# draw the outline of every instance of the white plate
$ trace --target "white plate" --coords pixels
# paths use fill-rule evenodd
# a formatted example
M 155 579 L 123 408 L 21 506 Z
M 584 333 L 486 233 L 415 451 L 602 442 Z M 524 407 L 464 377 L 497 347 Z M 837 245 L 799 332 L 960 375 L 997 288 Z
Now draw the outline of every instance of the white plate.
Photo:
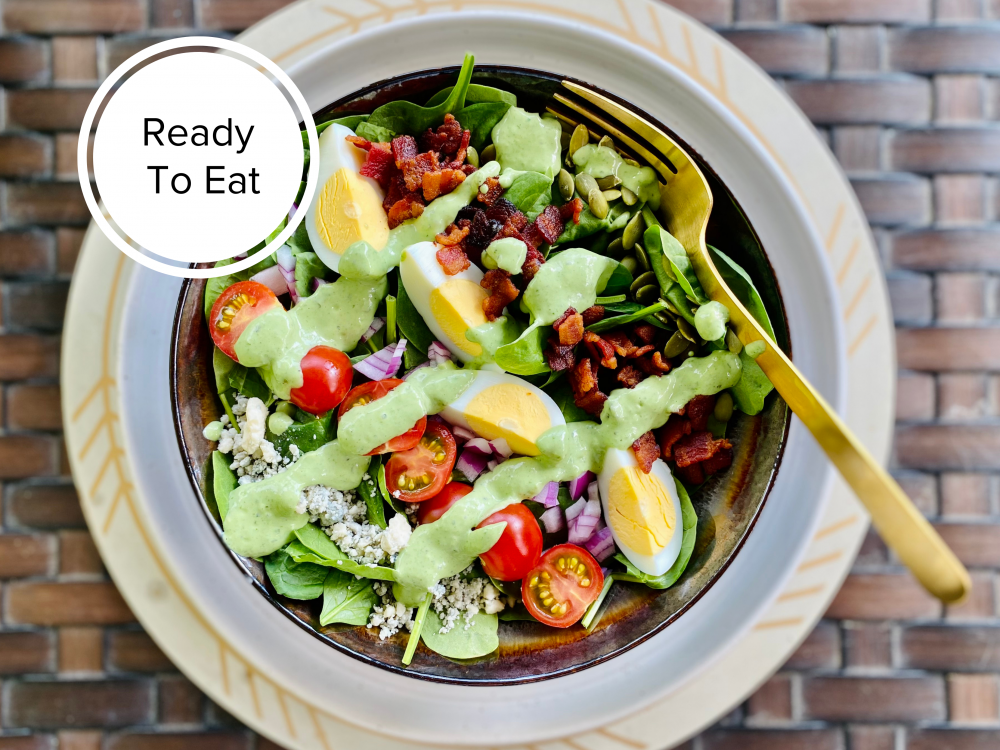
M 662 747 L 679 742 L 726 712 L 780 665 L 823 612 L 851 562 L 866 529 L 865 517 L 798 421 L 793 423 L 776 485 L 747 543 L 715 585 L 677 622 L 635 649 L 584 672 L 528 685 L 473 688 L 420 681 L 379 670 L 319 644 L 256 593 L 218 544 L 196 503 L 174 437 L 168 382 L 170 334 L 180 281 L 132 265 L 93 226 L 86 238 L 71 292 L 64 343 L 63 388 L 69 452 L 90 527 L 111 574 L 149 633 L 188 676 L 227 710 L 284 745 L 297 748 L 401 748 L 424 744 L 507 745 L 562 739 L 562 747 Z M 241 39 L 284 66 L 315 110 L 371 82 L 415 70 L 458 64 L 462 50 L 448 40 L 462 39 L 481 63 L 516 65 L 575 76 L 627 98 L 679 133 L 715 168 L 750 216 L 773 265 L 784 296 L 795 360 L 877 456 L 888 454 L 894 377 L 890 317 L 876 254 L 853 194 L 811 126 L 765 75 L 717 36 L 668 7 L 654 2 L 427 0 L 369 3 L 344 1 L 294 4 L 250 30 Z

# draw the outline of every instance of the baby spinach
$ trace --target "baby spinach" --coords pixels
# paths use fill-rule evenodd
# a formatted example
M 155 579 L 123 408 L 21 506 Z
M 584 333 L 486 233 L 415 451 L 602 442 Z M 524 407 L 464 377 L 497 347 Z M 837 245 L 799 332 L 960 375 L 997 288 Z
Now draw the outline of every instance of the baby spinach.
M 424 107 L 405 101 L 390 102 L 376 109 L 359 130 L 374 126 L 383 128 L 395 134 L 408 134 L 416 136 L 431 128 L 440 124 L 446 114 L 459 112 L 464 105 L 474 66 L 474 55 L 466 53 L 456 85 L 443 101 L 433 106 Z
M 356 132 L 357 136 L 373 142 L 389 142 L 395 137 L 396 133 L 389 129 L 369 122 L 365 122 L 358 126 Z
M 517 177 L 503 195 L 508 200 L 520 210 L 532 221 L 552 202 L 552 180 L 545 175 L 535 172 L 525 172 Z
M 309 297 L 312 293 L 312 282 L 314 278 L 323 278 L 327 269 L 325 265 L 314 252 L 302 252 L 295 255 L 296 264 L 294 271 L 296 282 L 296 291 L 300 297 Z
M 500 621 L 508 622 L 525 621 L 539 622 L 536 618 L 531 615 L 520 601 L 514 608 L 506 608 L 500 612 L 497 616 Z
M 293 541 L 286 549 L 296 562 L 309 562 L 338 569 L 351 574 L 373 579 L 394 581 L 394 572 L 391 568 L 380 566 L 370 566 L 355 562 L 346 556 L 321 528 L 314 524 L 307 524 L 294 532 L 298 541 Z
M 387 527 L 385 516 L 384 504 L 375 480 L 376 468 L 380 466 L 380 456 L 374 456 L 368 470 L 369 478 L 363 479 L 357 490 L 358 495 L 365 500 L 368 511 L 368 519 L 371 524 L 376 525 L 383 529 Z
M 467 91 L 465 100 L 467 104 L 489 102 L 503 102 L 511 106 L 517 106 L 517 99 L 514 94 L 497 88 L 479 84 L 470 83 Z M 449 86 L 438 91 L 425 103 L 424 107 L 431 107 L 437 105 L 446 100 L 455 86 Z
M 622 314 L 635 312 L 643 308 L 641 304 L 629 301 L 609 304 L 603 306 L 606 313 Z
M 673 585 L 681 576 L 689 563 L 694 547 L 697 535 L 698 517 L 685 488 L 676 478 L 675 483 L 680 501 L 682 513 L 683 534 L 681 549 L 673 566 L 665 573 L 659 576 L 653 576 L 643 573 L 633 566 L 623 554 L 617 553 L 614 558 L 626 566 L 626 573 L 614 573 L 614 579 L 622 581 L 641 583 L 653 589 L 665 589 Z
M 359 115 L 349 115 L 325 121 L 316 125 L 317 132 L 321 133 L 330 126 L 336 124 L 342 125 L 352 130 L 357 130 L 358 126 L 367 121 L 369 117 L 366 113 Z
M 587 330 L 599 333 L 651 316 L 655 313 L 666 309 L 666 305 L 659 301 L 654 304 L 636 311 L 632 313 L 603 319 L 587 326 Z
M 303 253 L 312 252 L 312 248 L 305 222 L 304 220 L 296 229 L 292 236 L 288 239 L 286 243 L 292 251 L 293 255 L 297 256 Z
M 742 372 L 740 380 L 731 390 L 736 407 L 748 415 L 756 415 L 763 409 L 766 396 L 773 390 L 773 385 L 755 360 L 749 357 L 744 350 L 740 352 L 740 359 L 742 367 Z
M 468 624 L 462 616 L 447 633 L 440 633 L 442 626 L 441 620 L 433 610 L 428 610 L 421 634 L 423 641 L 432 651 L 451 659 L 468 659 L 486 656 L 499 647 L 497 615 L 478 612 Z
M 268 430 L 267 439 L 271 441 L 276 451 L 283 457 L 290 457 L 290 445 L 296 445 L 301 453 L 307 453 L 317 449 L 331 440 L 335 435 L 336 426 L 333 420 L 333 411 L 319 417 L 300 422 L 295 420 L 281 435 L 275 435 Z
M 380 492 L 383 500 L 389 504 L 396 513 L 405 514 L 405 508 L 403 503 L 391 495 L 387 487 L 385 476 L 385 464 L 378 465 L 378 471 L 377 475 L 379 492 Z M 370 466 L 369 473 L 372 473 L 372 468 Z
M 540 326 L 536 324 L 528 327 L 514 342 L 498 347 L 493 357 L 496 364 L 504 370 L 513 374 L 524 376 L 548 372 L 549 368 L 543 352 L 548 334 L 550 330 L 548 326 Z
M 265 383 L 256 368 L 250 368 L 234 363 L 234 367 L 229 371 L 228 378 L 230 387 L 248 398 L 257 397 L 267 405 L 273 400 L 273 396 L 269 388 Z
M 492 130 L 500 121 L 511 106 L 505 102 L 483 102 L 466 106 L 454 115 L 463 128 L 470 131 L 470 145 L 477 150 L 481 150 L 491 138 Z
M 213 353 L 213 367 L 217 393 L 226 393 L 230 388 L 229 375 L 232 370 L 239 365 L 232 359 L 215 346 Z
M 708 301 L 696 276 L 685 249 L 677 239 L 661 226 L 655 223 L 655 215 L 647 208 L 642 211 L 647 224 L 643 237 L 643 244 L 649 256 L 651 265 L 663 290 L 669 288 L 665 281 L 672 280 L 680 284 L 686 294 L 701 305 Z
M 624 228 L 629 219 L 629 212 L 627 207 L 619 203 L 612 205 L 605 219 L 598 219 L 590 210 L 585 201 L 583 210 L 580 215 L 578 224 L 570 220 L 566 222 L 563 232 L 555 243 L 560 246 L 566 246 L 571 243 L 601 232 L 609 232 Z
M 396 306 L 397 326 L 409 343 L 403 357 L 413 348 L 426 355 L 430 345 L 436 338 L 415 308 L 406 291 L 404 286 L 400 280 L 396 297 Z
M 605 287 L 600 293 L 605 296 L 613 296 L 627 293 L 633 281 L 633 276 L 623 264 L 618 263 L 615 267 Z
M 324 594 L 324 583 L 328 574 L 327 568 L 308 562 L 299 563 L 294 560 L 285 547 L 265 557 L 265 570 L 275 590 L 279 595 L 298 600 L 310 600 L 315 599 Z
M 354 576 L 336 569 L 327 571 L 322 593 L 323 597 L 323 605 L 320 617 L 320 625 L 325 626 L 336 623 L 355 625 L 366 625 L 372 606 L 379 600 L 370 583 L 367 579 L 359 579 Z
M 239 485 L 236 476 L 230 467 L 230 458 L 216 449 L 212 454 L 212 490 L 220 518 L 223 521 L 228 511 L 230 493 Z

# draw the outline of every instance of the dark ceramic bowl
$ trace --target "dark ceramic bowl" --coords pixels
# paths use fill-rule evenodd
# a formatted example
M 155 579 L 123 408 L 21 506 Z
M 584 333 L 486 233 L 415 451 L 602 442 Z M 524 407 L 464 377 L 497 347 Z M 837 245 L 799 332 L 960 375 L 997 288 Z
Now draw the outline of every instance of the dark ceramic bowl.
M 406 640 L 403 633 L 381 642 L 375 629 L 347 626 L 319 627 L 320 601 L 300 602 L 276 595 L 259 562 L 232 555 L 234 564 L 244 567 L 263 597 L 316 638 L 316 648 L 332 647 L 381 668 L 429 680 L 469 684 L 507 684 L 541 680 L 593 666 L 639 644 L 678 619 L 725 572 L 749 534 L 773 484 L 787 437 L 789 412 L 782 399 L 772 393 L 763 412 L 755 417 L 735 414 L 728 434 L 735 447 L 735 460 L 728 471 L 714 476 L 691 495 L 699 517 L 697 542 L 688 568 L 675 586 L 660 592 L 635 584 L 616 584 L 611 590 L 597 629 L 588 635 L 579 625 L 562 631 L 531 622 L 500 622 L 500 649 L 489 657 L 460 663 L 446 659 L 421 646 L 410 668 L 400 666 Z M 209 493 L 211 444 L 201 435 L 203 426 L 223 412 L 214 390 L 211 340 L 202 312 L 204 280 L 189 280 L 181 290 L 175 317 L 171 380 L 179 447 L 207 520 L 215 526 L 224 547 L 217 513 Z M 685 142 L 681 135 L 669 133 L 696 158 L 712 185 L 715 206 L 708 230 L 708 241 L 728 253 L 750 273 L 768 308 L 779 344 L 788 352 L 789 336 L 780 293 L 769 263 L 748 220 L 713 170 Z M 398 99 L 421 101 L 453 81 L 457 68 L 415 73 L 374 84 L 317 112 L 316 122 L 338 115 L 369 112 L 385 102 Z M 510 90 L 518 96 L 519 106 L 542 112 L 562 80 L 548 74 L 506 67 L 477 67 L 474 81 Z

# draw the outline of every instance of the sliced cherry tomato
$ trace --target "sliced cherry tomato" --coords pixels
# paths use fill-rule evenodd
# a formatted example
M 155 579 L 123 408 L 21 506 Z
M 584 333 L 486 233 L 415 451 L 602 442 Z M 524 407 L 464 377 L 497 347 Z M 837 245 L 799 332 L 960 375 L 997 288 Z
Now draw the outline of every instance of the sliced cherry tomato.
M 303 410 L 316 415 L 324 414 L 339 405 L 351 389 L 353 378 L 353 370 L 349 357 L 340 350 L 326 346 L 315 346 L 299 361 L 303 376 L 303 385 L 290 391 L 290 400 Z
M 441 492 L 449 481 L 456 460 L 457 448 L 453 435 L 443 422 L 436 421 L 427 423 L 426 430 L 416 446 L 408 450 L 393 453 L 386 466 L 386 484 L 389 491 L 394 497 L 405 502 L 420 502 L 432 498 Z
M 604 575 L 599 564 L 588 551 L 576 545 L 564 544 L 550 548 L 540 559 L 537 566 L 522 580 L 522 599 L 530 614 L 543 623 L 555 627 L 569 627 L 581 619 L 589 606 L 597 599 L 604 585 Z
M 342 418 L 346 412 L 355 406 L 366 404 L 382 397 L 405 381 L 400 379 L 390 378 L 379 381 L 371 381 L 353 388 L 340 404 L 338 411 L 338 420 Z M 421 417 L 415 425 L 407 431 L 370 451 L 368 455 L 373 455 L 391 452 L 409 450 L 417 445 L 425 431 L 427 423 L 426 417 Z
M 264 313 L 282 306 L 275 294 L 263 284 L 253 281 L 242 281 L 228 287 L 216 300 L 209 316 L 209 324 L 211 335 L 216 346 L 232 359 L 236 361 L 235 344 L 240 335 L 250 322 Z
M 502 522 L 507 524 L 497 543 L 480 557 L 485 572 L 490 576 L 500 581 L 513 581 L 522 579 L 529 573 L 538 560 L 542 550 L 542 533 L 538 523 L 531 511 L 520 503 L 514 503 L 493 514 L 480 523 L 478 528 Z
M 458 482 L 450 482 L 436 495 L 420 504 L 417 511 L 417 518 L 420 524 L 426 524 L 437 520 L 460 499 L 472 491 L 472 486 Z

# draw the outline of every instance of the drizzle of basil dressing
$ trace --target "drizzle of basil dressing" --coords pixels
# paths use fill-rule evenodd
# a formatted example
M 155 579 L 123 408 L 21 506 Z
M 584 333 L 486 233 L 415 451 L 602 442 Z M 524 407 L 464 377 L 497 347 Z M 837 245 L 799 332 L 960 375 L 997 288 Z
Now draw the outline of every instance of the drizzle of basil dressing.
M 554 179 L 560 168 L 562 126 L 555 118 L 541 116 L 518 107 L 510 107 L 502 118 L 494 127 L 491 134 L 499 162 L 507 173 L 513 175 L 517 172 L 533 171 Z
M 652 210 L 658 208 L 660 200 L 659 185 L 655 171 L 649 166 L 639 167 L 629 165 L 614 149 L 593 144 L 587 144 L 578 149 L 572 157 L 577 173 L 586 173 L 598 179 L 614 175 L 620 180 L 622 185 L 637 195 L 640 201 L 647 203 Z
M 488 269 L 494 269 L 499 268 L 507 271 L 512 275 L 520 274 L 527 255 L 527 246 L 523 241 L 515 237 L 505 237 L 491 242 L 482 255 L 482 265 Z
M 691 358 L 663 377 L 649 378 L 634 388 L 615 390 L 604 406 L 600 423 L 577 422 L 551 428 L 536 441 L 542 455 L 508 460 L 478 479 L 472 492 L 462 498 L 437 521 L 417 527 L 396 561 L 395 597 L 409 606 L 416 606 L 439 580 L 459 573 L 472 563 L 490 539 L 481 533 L 493 527 L 472 530 L 485 518 L 506 506 L 534 496 L 550 481 L 567 482 L 588 470 L 598 473 L 602 468 L 605 452 L 611 448 L 626 449 L 645 432 L 658 427 L 696 395 L 712 395 L 736 384 L 741 376 L 740 357 L 727 351 L 716 351 L 703 358 Z
M 570 306 L 580 312 L 594 305 L 598 294 L 604 289 L 618 262 L 614 260 L 581 248 L 571 248 L 553 255 L 538 270 L 526 288 L 523 297 L 524 303 L 533 316 L 533 323 L 549 325 L 559 318 Z

